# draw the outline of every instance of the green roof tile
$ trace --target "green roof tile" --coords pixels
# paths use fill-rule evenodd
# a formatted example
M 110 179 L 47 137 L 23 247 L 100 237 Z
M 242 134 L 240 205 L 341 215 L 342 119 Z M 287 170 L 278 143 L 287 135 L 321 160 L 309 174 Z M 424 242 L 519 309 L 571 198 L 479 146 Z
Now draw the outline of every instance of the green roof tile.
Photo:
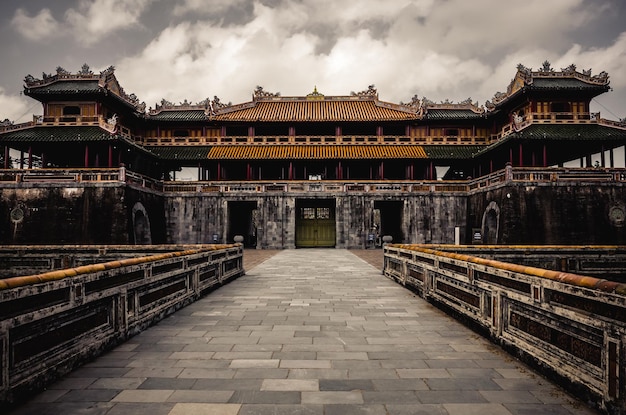
M 426 153 L 428 158 L 433 159 L 470 159 L 474 155 L 478 153 L 487 146 L 481 145 L 423 145 L 423 148 Z
M 149 115 L 148 117 L 150 120 L 163 121 L 206 121 L 207 119 L 204 110 L 198 109 L 192 110 L 165 110 L 158 113 Z
M 480 153 L 486 153 L 492 149 L 516 139 L 521 140 L 558 141 L 568 141 L 574 145 L 578 141 L 607 141 L 626 140 L 626 130 L 596 124 L 588 125 L 580 124 L 576 125 L 568 124 L 561 125 L 549 124 L 536 124 L 527 127 L 520 131 L 513 133 L 498 141 L 484 148 Z
M 428 109 L 427 113 L 426 118 L 432 120 L 445 120 L 468 119 L 480 119 L 483 115 L 468 109 Z
M 626 139 L 626 130 L 596 124 L 588 125 L 580 125 L 566 124 L 560 125 L 556 124 L 535 124 L 524 129 L 507 137 L 524 139 L 553 140 L 622 140 Z
M 163 160 L 206 160 L 211 146 L 149 146 L 151 147 L 146 147 L 149 151 L 156 155 Z
M 90 80 L 80 81 L 74 80 L 72 81 L 61 81 L 38 87 L 31 87 L 27 89 L 27 95 L 53 94 L 83 93 L 96 93 L 100 91 L 100 87 L 97 80 Z
M 30 128 L 0 133 L 0 143 L 5 142 L 70 142 L 75 141 L 79 142 L 90 141 L 99 141 L 107 139 L 111 136 L 109 132 L 99 127 L 78 126 L 64 127 L 52 127 L 37 126 Z
M 534 78 L 532 84 L 529 86 L 533 89 L 563 89 L 584 90 L 582 89 L 591 90 L 608 90 L 608 85 L 603 85 L 591 84 L 575 78 L 563 78 L 555 77 L 553 78 Z

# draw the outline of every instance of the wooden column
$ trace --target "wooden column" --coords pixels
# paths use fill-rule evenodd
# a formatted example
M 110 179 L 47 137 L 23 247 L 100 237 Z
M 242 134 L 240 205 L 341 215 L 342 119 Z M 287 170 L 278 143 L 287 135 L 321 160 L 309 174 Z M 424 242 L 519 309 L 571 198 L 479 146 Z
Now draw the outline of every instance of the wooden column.
M 603 144 L 601 147 L 601 153 L 600 151 L 601 159 L 601 167 L 606 167 L 605 160 L 605 149 Z
M 32 149 L 32 146 L 29 146 L 28 153 L 28 168 L 31 169 L 33 168 Z
M 4 149 L 4 169 L 8 169 L 9 167 L 10 155 L 10 151 L 8 146 L 5 146 Z
M 521 143 L 519 145 L 519 166 L 522 167 L 523 165 L 523 147 Z
M 113 148 L 112 144 L 109 144 L 108 149 L 108 168 L 112 168 L 113 166 Z
M 218 181 L 221 180 L 221 164 L 218 160 L 217 167 L 217 179 Z
M 545 144 L 543 146 L 543 167 L 547 167 L 547 148 Z
M 291 180 L 295 179 L 294 178 L 293 171 L 293 163 L 291 160 L 289 163 L 288 179 Z
M 87 145 L 85 145 L 84 158 L 84 166 L 86 169 L 89 165 L 89 146 Z

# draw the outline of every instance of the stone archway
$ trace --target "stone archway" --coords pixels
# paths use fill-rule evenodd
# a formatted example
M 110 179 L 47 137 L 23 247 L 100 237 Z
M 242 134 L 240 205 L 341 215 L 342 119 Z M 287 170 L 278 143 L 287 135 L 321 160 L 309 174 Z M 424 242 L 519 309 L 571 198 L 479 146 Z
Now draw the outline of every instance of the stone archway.
M 151 235 L 150 225 L 150 221 L 147 213 L 145 208 L 141 202 L 137 202 L 133 207 L 132 212 L 133 229 L 134 243 L 136 245 L 148 245 L 152 244 Z
M 494 245 L 498 243 L 500 213 L 500 209 L 496 202 L 492 200 L 487 207 L 484 212 L 482 220 L 482 235 L 484 244 Z

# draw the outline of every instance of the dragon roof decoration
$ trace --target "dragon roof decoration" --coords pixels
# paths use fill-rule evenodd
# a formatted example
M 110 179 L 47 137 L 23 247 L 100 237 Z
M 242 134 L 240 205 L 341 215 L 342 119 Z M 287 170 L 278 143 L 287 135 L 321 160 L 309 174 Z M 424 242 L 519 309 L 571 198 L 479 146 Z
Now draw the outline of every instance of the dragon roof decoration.
M 576 65 L 572 64 L 565 68 L 563 68 L 559 71 L 555 71 L 551 66 L 550 62 L 546 60 L 542 63 L 541 68 L 535 71 L 521 63 L 517 65 L 517 73 L 508 86 L 506 92 L 496 92 L 491 100 L 486 101 L 485 105 L 488 111 L 494 110 L 496 106 L 506 100 L 524 87 L 532 85 L 536 79 L 554 79 L 563 78 L 575 79 L 592 86 L 605 87 L 609 86 L 609 75 L 605 70 L 596 75 L 592 75 L 592 69 L 577 71 Z
M 92 71 L 89 66 L 85 63 L 78 72 L 74 74 L 66 70 L 59 65 L 56 69 L 56 73 L 42 73 L 42 79 L 39 79 L 29 74 L 24 78 L 25 87 L 33 89 L 53 84 L 58 81 L 97 81 L 99 87 L 113 93 L 133 107 L 140 113 L 145 113 L 145 103 L 140 101 L 134 93 L 127 94 L 117 81 L 114 74 L 115 69 L 114 66 L 110 66 L 97 74 Z

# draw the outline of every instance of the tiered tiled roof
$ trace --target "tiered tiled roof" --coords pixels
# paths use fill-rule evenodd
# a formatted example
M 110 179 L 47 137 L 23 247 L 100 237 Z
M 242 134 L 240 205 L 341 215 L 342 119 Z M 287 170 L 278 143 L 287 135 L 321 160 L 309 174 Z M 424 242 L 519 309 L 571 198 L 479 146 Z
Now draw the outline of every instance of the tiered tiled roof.
M 114 74 L 114 69 L 113 65 L 98 74 L 93 73 L 87 64 L 84 64 L 79 72 L 73 74 L 60 67 L 57 68 L 55 74 L 43 74 L 43 79 L 37 79 L 31 75 L 27 75 L 24 80 L 25 84 L 25 94 L 30 96 L 39 97 L 55 94 L 73 94 L 100 93 L 104 95 L 111 95 L 116 97 L 126 104 L 134 108 L 138 113 L 145 113 L 145 103 L 139 101 L 137 97 L 133 94 L 127 94 L 118 82 Z
M 245 146 L 235 145 L 221 145 L 211 148 L 208 154 L 208 159 L 317 159 L 392 159 L 427 158 L 423 147 L 418 145 L 279 145 L 249 145 Z
M 540 69 L 535 71 L 521 64 L 518 65 L 518 70 L 515 76 L 507 88 L 507 92 L 497 92 L 491 100 L 486 102 L 487 110 L 493 110 L 498 106 L 507 101 L 519 92 L 525 89 L 543 89 L 550 90 L 554 89 L 563 90 L 571 89 L 579 93 L 586 91 L 593 96 L 609 90 L 609 77 L 607 73 L 603 71 L 596 75 L 591 75 L 591 69 L 578 72 L 574 64 L 557 72 L 551 67 L 549 62 L 545 61 Z
M 399 105 L 382 102 L 373 97 L 346 96 L 348 97 L 325 97 L 315 100 L 304 97 L 291 97 L 287 98 L 277 97 L 256 100 L 249 103 L 228 107 L 216 112 L 212 119 L 220 121 L 328 121 L 336 122 L 345 121 L 387 121 L 412 120 L 420 118 L 417 114 Z

